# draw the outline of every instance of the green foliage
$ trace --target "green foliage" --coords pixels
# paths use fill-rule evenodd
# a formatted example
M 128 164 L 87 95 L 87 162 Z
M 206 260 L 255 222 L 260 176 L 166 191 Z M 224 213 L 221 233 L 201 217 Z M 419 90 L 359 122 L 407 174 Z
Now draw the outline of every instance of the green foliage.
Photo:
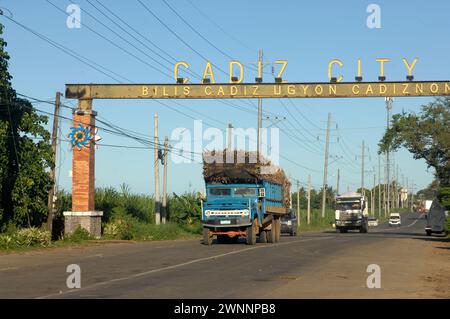
M 417 192 L 417 197 L 421 200 L 433 200 L 438 192 L 439 186 L 439 181 L 438 179 L 434 179 L 425 189 L 423 189 Z
M 184 225 L 190 225 L 195 224 L 200 222 L 201 218 L 201 209 L 200 200 L 194 192 L 191 192 L 180 195 L 173 193 L 168 202 L 168 218 L 173 222 Z
M 6 249 L 4 250 L 12 249 L 20 247 L 47 247 L 51 245 L 51 236 L 49 232 L 35 227 L 27 228 L 19 229 L 14 231 L 10 228 L 6 233 L 0 235 L 0 249 Z
M 6 42 L 0 37 L 0 231 L 5 229 L 11 223 L 20 226 L 40 226 L 47 216 L 47 199 L 50 186 L 50 179 L 47 171 L 51 164 L 50 133 L 43 127 L 47 122 L 47 117 L 38 115 L 34 110 L 30 102 L 18 97 L 11 85 L 11 77 L 8 71 L 9 54 L 5 51 Z M 0 25 L 0 36 L 4 27 Z
M 105 224 L 103 233 L 104 237 L 111 239 L 129 240 L 133 238 L 132 227 L 138 223 L 138 219 L 130 215 L 126 212 L 125 208 L 121 207 L 117 207 L 112 210 L 110 221 Z
M 92 239 L 88 231 L 80 226 L 71 234 L 62 236 L 61 241 L 64 242 L 79 243 L 88 240 Z
M 443 206 L 447 209 L 445 210 L 450 210 L 450 187 L 440 187 L 438 191 L 438 198 L 442 206 Z
M 104 221 L 108 222 L 112 216 L 114 208 L 121 207 L 125 210 L 127 214 L 136 218 L 141 221 L 151 223 L 154 219 L 154 200 L 151 196 L 136 194 L 132 194 L 129 187 L 125 184 L 122 184 L 120 192 L 111 187 L 107 188 L 100 188 L 96 189 L 95 204 L 97 210 L 103 211 L 104 215 Z
M 328 229 L 332 229 L 332 225 L 335 220 L 335 214 L 333 209 L 325 209 L 325 218 L 322 218 L 321 213 L 321 209 L 313 209 L 311 212 L 311 221 L 309 225 L 307 223 L 307 210 L 301 210 L 300 215 L 301 216 L 300 220 L 300 224 L 299 231 L 319 230 Z
M 124 208 L 121 207 L 113 209 L 111 218 L 109 222 L 105 224 L 103 234 L 106 239 L 129 240 L 165 240 L 174 239 L 187 236 L 194 234 L 200 234 L 202 228 L 200 223 L 183 226 L 173 223 L 169 223 L 161 225 L 150 224 L 145 222 L 140 221 L 136 218 L 127 214 Z
M 412 153 L 415 159 L 424 159 L 429 167 L 435 168 L 435 174 L 442 186 L 450 186 L 450 97 L 444 98 L 437 98 L 435 101 L 423 106 L 420 114 L 408 113 L 397 114 L 393 116 L 391 128 L 387 130 L 379 144 L 380 152 L 384 152 L 388 150 L 394 151 L 404 146 L 408 151 Z

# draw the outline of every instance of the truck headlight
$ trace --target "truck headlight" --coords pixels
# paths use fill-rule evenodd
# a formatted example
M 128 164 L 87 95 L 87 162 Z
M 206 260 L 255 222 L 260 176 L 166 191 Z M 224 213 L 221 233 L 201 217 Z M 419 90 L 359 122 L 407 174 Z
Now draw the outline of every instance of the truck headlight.
M 287 221 L 287 225 L 290 225 L 288 226 L 292 225 L 292 221 L 288 220 L 290 221 Z
M 206 210 L 205 212 L 205 216 L 209 217 L 210 215 L 210 210 Z

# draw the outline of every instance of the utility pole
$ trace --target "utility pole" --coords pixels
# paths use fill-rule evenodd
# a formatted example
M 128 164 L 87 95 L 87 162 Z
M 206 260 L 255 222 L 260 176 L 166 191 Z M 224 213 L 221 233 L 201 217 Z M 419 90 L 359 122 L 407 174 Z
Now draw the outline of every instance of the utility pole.
M 399 168 L 397 163 L 396 165 L 396 179 L 395 185 L 396 197 L 396 207 L 399 208 L 400 206 L 400 196 L 401 190 L 399 193 Z
M 324 173 L 323 184 L 322 205 L 322 218 L 326 217 L 325 216 L 326 193 L 327 191 L 327 181 L 328 165 L 329 149 L 330 135 L 331 117 L 331 113 L 328 113 L 327 129 L 326 138 L 325 158 L 324 165 Z
M 257 161 L 259 164 L 260 160 L 261 145 L 261 141 L 262 115 L 262 99 L 258 98 L 258 124 L 257 145 Z M 262 74 L 263 74 L 262 70 L 264 65 L 263 62 L 263 53 L 262 49 L 259 50 L 258 63 L 258 76 L 262 81 Z
M 411 186 L 411 198 L 410 207 L 410 211 L 413 212 L 413 208 L 414 202 L 413 198 L 414 196 L 414 182 L 412 179 Z
M 299 228 L 301 220 L 300 217 L 300 184 L 298 180 L 297 181 L 297 225 Z
M 404 208 L 404 195 L 405 183 L 405 179 L 403 173 L 402 175 L 402 179 L 401 194 L 401 208 Z
M 364 151 L 365 151 L 364 140 L 362 142 L 362 153 L 361 160 L 362 158 L 361 171 L 361 191 L 363 196 L 365 196 L 364 181 L 365 168 L 364 167 L 364 156 L 365 158 Z
M 165 139 L 164 144 L 163 166 L 164 164 L 163 177 L 163 190 L 162 209 L 162 224 L 166 224 L 167 214 L 167 176 L 168 156 L 168 138 L 166 135 Z
M 310 221 L 311 217 L 311 175 L 308 175 L 308 188 L 307 205 L 307 223 L 309 226 L 311 219 Z
M 160 213 L 160 200 L 159 177 L 159 151 L 158 128 L 158 117 L 157 113 L 155 113 L 154 118 L 154 168 L 155 190 L 155 221 L 156 225 L 159 225 L 161 220 Z
M 373 189 L 371 191 L 372 207 L 372 215 L 375 216 L 375 200 L 376 188 L 375 190 L 376 182 L 376 174 L 374 174 L 373 185 Z
M 48 198 L 48 209 L 47 228 L 52 236 L 53 223 L 54 211 L 54 199 L 56 180 L 55 182 L 56 170 L 56 165 L 57 143 L 57 137 L 59 118 L 60 105 L 60 101 L 61 93 L 57 91 L 56 96 L 53 122 L 52 139 L 52 158 L 50 174 L 51 182 L 51 187 L 49 191 Z
M 381 164 L 380 159 L 380 155 L 378 155 L 378 217 L 382 216 L 381 215 L 381 187 L 380 176 Z
M 340 178 L 340 170 L 338 167 L 337 176 L 337 185 L 336 190 L 338 196 L 339 194 Z
M 386 157 L 387 177 L 387 212 L 389 215 L 390 211 L 390 161 L 390 154 L 389 147 L 386 152 Z M 393 97 L 386 97 L 385 99 L 387 115 L 387 130 L 391 129 L 390 128 L 390 111 L 392 108 Z
M 406 201 L 406 208 L 409 208 L 409 180 L 407 176 L 406 181 L 406 186 L 407 190 L 406 194 L 407 192 Z
M 231 152 L 232 148 L 232 131 L 233 127 L 231 123 L 229 123 L 228 125 L 227 136 L 228 134 L 227 147 L 227 151 L 230 152 Z

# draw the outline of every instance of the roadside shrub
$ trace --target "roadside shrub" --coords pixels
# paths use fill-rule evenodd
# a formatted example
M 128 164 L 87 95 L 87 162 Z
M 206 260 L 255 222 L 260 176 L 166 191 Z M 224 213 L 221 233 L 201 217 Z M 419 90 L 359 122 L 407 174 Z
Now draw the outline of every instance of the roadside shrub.
M 83 241 L 92 239 L 88 231 L 80 226 L 78 226 L 76 230 L 71 234 L 65 235 L 61 237 L 61 240 L 65 242 L 71 242 L 78 243 Z
M 105 224 L 103 234 L 105 238 L 123 240 L 128 240 L 133 239 L 132 229 L 134 224 L 138 223 L 137 219 L 132 216 L 128 215 L 124 207 L 117 207 L 112 210 L 110 221 Z
M 9 230 L 5 233 L 0 235 L 0 249 L 9 249 L 19 247 L 47 247 L 51 245 L 51 236 L 49 231 L 44 230 L 35 227 L 19 229 L 14 232 L 11 230 Z
M 201 218 L 201 209 L 200 202 L 197 196 L 194 192 L 191 192 L 180 195 L 173 193 L 168 202 L 168 218 L 173 222 L 177 223 L 181 225 L 185 225 L 196 224 L 200 222 Z

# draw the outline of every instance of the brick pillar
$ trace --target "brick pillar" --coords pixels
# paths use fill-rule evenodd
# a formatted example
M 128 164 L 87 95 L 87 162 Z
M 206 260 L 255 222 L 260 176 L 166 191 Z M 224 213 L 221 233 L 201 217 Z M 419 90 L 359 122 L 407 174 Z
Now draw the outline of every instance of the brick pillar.
M 95 205 L 94 201 L 95 195 L 95 146 L 92 140 L 89 146 L 84 146 L 80 149 L 74 147 L 72 151 L 73 155 L 72 168 L 72 212 L 64 212 L 65 220 L 65 233 L 68 234 L 72 233 L 80 226 L 88 230 L 91 236 L 98 238 L 101 236 L 101 217 L 104 212 L 95 211 Z M 91 130 L 91 133 L 94 134 L 96 112 L 92 110 L 92 100 L 80 100 L 78 109 L 73 112 L 73 126 L 77 128 L 80 123 L 84 126 L 88 126 Z

